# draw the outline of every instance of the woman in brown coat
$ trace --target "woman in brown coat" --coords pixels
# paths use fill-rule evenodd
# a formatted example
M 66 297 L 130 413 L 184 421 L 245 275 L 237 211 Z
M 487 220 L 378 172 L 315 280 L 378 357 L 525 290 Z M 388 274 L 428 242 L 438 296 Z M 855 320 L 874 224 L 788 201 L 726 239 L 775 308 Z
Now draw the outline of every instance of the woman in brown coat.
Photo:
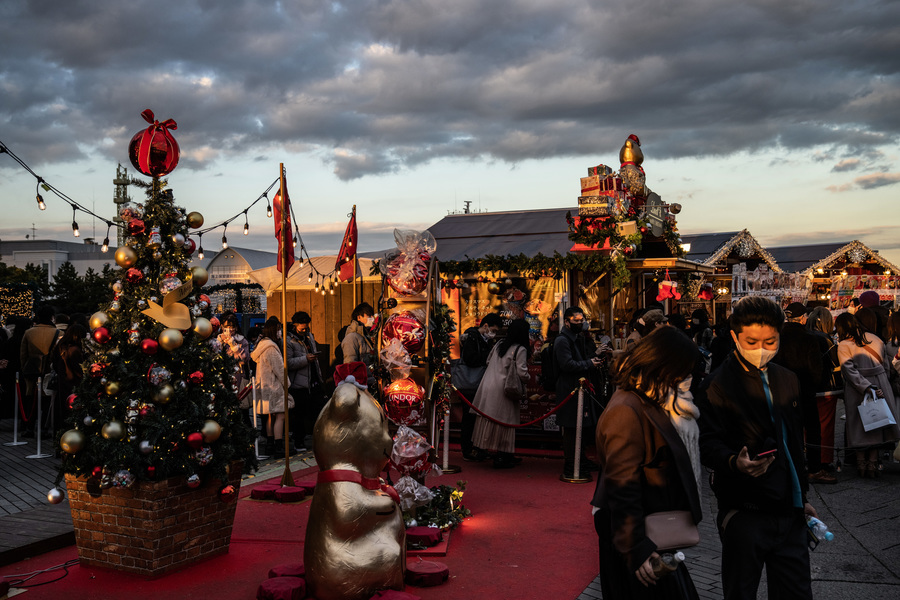
M 697 418 L 699 414 L 685 385 L 699 357 L 697 346 L 677 328 L 663 327 L 651 332 L 622 358 L 617 375 L 618 388 L 600 418 L 596 432 L 596 445 L 601 469 L 593 501 L 595 526 L 599 536 L 601 589 L 604 598 L 635 599 L 695 599 L 697 592 L 683 562 L 673 574 L 659 579 L 652 573 L 652 561 L 659 556 L 656 543 L 646 535 L 645 517 L 653 512 L 688 510 L 696 524 L 701 518 L 700 498 L 691 456 L 699 457 Z

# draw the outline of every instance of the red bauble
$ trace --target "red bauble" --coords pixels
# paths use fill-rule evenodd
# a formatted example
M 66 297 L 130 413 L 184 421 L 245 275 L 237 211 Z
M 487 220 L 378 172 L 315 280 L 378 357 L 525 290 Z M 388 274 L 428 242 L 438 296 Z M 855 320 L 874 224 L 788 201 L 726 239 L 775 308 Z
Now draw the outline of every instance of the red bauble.
M 142 281 L 144 277 L 143 273 L 140 269 L 134 268 L 129 268 L 126 272 L 125 278 L 127 282 L 132 284 L 136 284 Z
M 209 321 L 213 328 L 213 333 L 214 333 L 219 330 L 219 329 L 221 325 L 219 319 L 215 317 L 212 317 Z
M 149 355 L 154 355 L 158 352 L 159 346 L 158 342 L 150 338 L 142 340 L 141 345 L 141 350 L 144 354 Z
M 223 487 L 219 491 L 219 496 L 222 501 L 228 503 L 234 502 L 237 498 L 237 491 L 234 486 L 229 484 Z
M 91 333 L 96 341 L 101 344 L 105 344 L 109 342 L 111 338 L 110 332 L 106 327 L 101 327 L 96 329 Z
M 422 322 L 410 311 L 401 311 L 391 314 L 385 321 L 382 332 L 382 342 L 386 345 L 393 339 L 399 339 L 408 352 L 412 354 L 418 351 L 424 344 L 426 336 L 426 331 Z
M 415 256 L 410 257 L 404 253 L 399 254 L 390 261 L 387 272 L 389 285 L 399 294 L 405 296 L 417 295 L 423 292 L 427 286 L 428 268 L 431 257 L 428 252 L 419 252 L 417 261 Z
M 93 363 L 89 369 L 90 375 L 93 377 L 101 377 L 104 370 L 108 365 L 104 363 Z
M 183 247 L 185 252 L 192 255 L 195 251 L 197 246 L 193 239 L 189 238 L 185 241 L 185 243 Z
M 206 302 L 209 305 L 211 305 L 211 300 L 209 296 L 205 294 L 200 294 L 198 297 L 198 301 L 202 302 Z
M 194 432 L 187 436 L 187 442 L 190 447 L 196 450 L 203 446 L 204 441 L 202 433 L 198 432 Z
M 189 381 L 193 384 L 202 384 L 204 377 L 204 373 L 200 371 L 192 372 L 188 377 Z
M 385 407 L 387 415 L 391 420 L 399 425 L 409 425 L 421 419 L 424 406 L 425 389 L 410 378 L 405 378 L 393 382 L 385 388 Z
M 74 394 L 70 394 L 67 398 L 67 404 L 70 409 L 72 409 L 78 397 L 77 394 L 72 393 Z
M 148 109 L 143 111 L 140 115 L 151 125 L 146 129 L 138 132 L 132 139 L 129 145 L 129 158 L 133 166 L 143 174 L 154 177 L 161 177 L 173 171 L 178 164 L 180 151 L 177 143 L 169 130 L 178 129 L 175 121 L 170 119 L 161 123 L 155 119 L 153 112 Z
M 95 466 L 92 470 L 91 475 L 94 477 L 100 477 L 102 474 L 103 469 L 99 466 Z
M 144 233 L 145 229 L 145 224 L 143 220 L 139 219 L 133 219 L 128 222 L 126 226 L 127 230 L 130 235 L 138 235 Z
M 155 476 L 156 468 L 156 467 L 151 465 L 147 467 L 147 472 L 148 476 L 152 478 Z

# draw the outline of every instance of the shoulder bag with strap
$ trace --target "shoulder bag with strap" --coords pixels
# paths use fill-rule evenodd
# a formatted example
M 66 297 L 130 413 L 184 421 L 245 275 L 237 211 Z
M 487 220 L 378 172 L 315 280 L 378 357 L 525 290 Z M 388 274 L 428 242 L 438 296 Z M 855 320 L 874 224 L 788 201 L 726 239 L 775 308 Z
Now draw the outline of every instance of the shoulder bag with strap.
M 516 359 L 519 348 L 518 345 L 513 352 L 513 356 L 505 374 L 504 387 L 505 394 L 510 400 L 519 401 L 523 400 L 526 396 L 526 391 L 524 382 L 519 378 L 516 366 L 517 362 Z

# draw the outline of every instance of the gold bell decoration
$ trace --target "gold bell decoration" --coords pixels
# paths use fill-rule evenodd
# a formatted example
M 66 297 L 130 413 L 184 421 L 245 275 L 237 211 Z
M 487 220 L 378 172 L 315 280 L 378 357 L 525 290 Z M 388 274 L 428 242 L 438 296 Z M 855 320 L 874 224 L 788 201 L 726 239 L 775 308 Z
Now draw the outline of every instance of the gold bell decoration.
M 202 287 L 207 283 L 209 279 L 209 275 L 206 269 L 199 266 L 191 267 L 191 272 L 192 276 L 191 280 L 195 287 Z
M 83 432 L 73 429 L 65 432 L 60 439 L 60 446 L 63 452 L 70 454 L 75 454 L 84 448 L 86 437 Z
M 137 260 L 137 254 L 130 246 L 120 246 L 115 253 L 115 262 L 122 268 L 129 268 L 133 266 Z
M 221 436 L 221 426 L 214 420 L 206 420 L 201 430 L 204 442 L 209 443 L 215 442 Z
M 105 312 L 101 311 L 97 311 L 90 317 L 89 322 L 89 326 L 92 331 L 101 327 L 104 327 L 109 321 L 109 316 Z
M 158 338 L 158 342 L 163 349 L 170 351 L 177 349 L 183 344 L 183 335 L 178 329 L 168 328 L 161 332 Z
M 193 229 L 197 229 L 201 227 L 204 223 L 204 218 L 202 214 L 198 212 L 194 211 L 189 213 L 186 217 L 187 223 L 189 227 Z
M 206 339 L 213 333 L 213 327 L 210 321 L 203 317 L 198 317 L 193 322 L 193 331 L 202 339 Z
M 110 440 L 117 440 L 122 438 L 125 433 L 125 426 L 121 421 L 113 420 L 103 425 L 101 433 L 104 438 Z

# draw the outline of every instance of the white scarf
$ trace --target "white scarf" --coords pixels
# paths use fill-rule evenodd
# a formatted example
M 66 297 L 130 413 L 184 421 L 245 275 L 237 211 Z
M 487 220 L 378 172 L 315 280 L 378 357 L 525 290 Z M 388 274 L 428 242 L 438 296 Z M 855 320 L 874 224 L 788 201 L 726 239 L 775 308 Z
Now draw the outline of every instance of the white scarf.
M 699 409 L 693 402 L 693 398 L 690 388 L 693 377 L 688 377 L 680 383 L 676 389 L 669 389 L 666 395 L 665 401 L 662 406 L 686 448 L 690 458 L 699 497 L 701 493 L 701 481 L 700 476 L 701 472 L 699 442 L 699 426 L 697 422 L 700 415 Z

